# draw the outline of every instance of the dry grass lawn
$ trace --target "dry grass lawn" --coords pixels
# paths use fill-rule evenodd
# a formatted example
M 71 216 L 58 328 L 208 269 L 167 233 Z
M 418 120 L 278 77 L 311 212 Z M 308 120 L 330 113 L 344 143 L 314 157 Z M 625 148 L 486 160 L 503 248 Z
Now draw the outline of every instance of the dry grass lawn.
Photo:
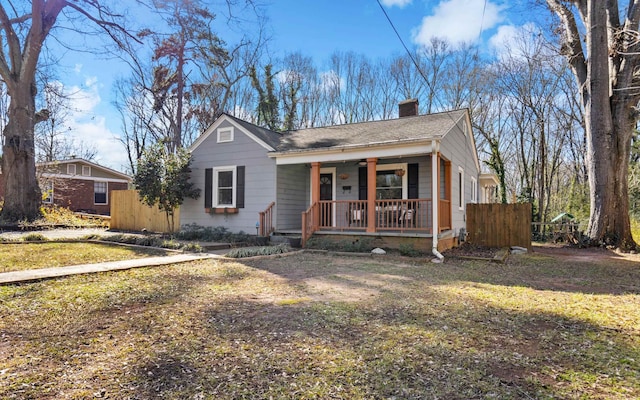
M 640 390 L 640 260 L 592 250 L 582 253 L 557 254 L 557 250 L 510 258 L 507 264 L 448 259 L 444 264 L 432 264 L 427 260 L 395 257 L 363 258 L 304 253 L 286 257 L 245 261 L 210 260 L 163 267 L 72 277 L 0 288 L 0 399 L 153 399 L 553 399 L 638 399 Z
M 163 255 L 166 251 L 159 249 L 117 245 L 113 244 L 78 242 L 73 243 L 55 242 L 28 242 L 24 243 L 0 243 L 0 272 L 6 272 L 55 267 L 123 260 Z

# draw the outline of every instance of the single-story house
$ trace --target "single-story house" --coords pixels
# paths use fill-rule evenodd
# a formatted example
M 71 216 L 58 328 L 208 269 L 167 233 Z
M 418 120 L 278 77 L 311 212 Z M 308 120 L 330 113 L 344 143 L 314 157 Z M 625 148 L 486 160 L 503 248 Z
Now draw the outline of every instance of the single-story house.
M 68 208 L 73 211 L 105 215 L 110 215 L 110 206 L 109 201 L 111 190 L 127 190 L 133 178 L 123 173 L 80 158 L 73 158 L 65 160 L 37 163 L 35 168 L 43 196 L 43 205 L 55 205 Z M 4 197 L 4 185 L 0 173 L 0 198 Z
M 223 226 L 233 231 L 256 232 L 264 235 L 274 232 L 301 234 L 303 242 L 313 235 L 340 235 L 346 238 L 368 236 L 396 243 L 411 240 L 421 248 L 435 251 L 453 246 L 465 226 L 465 208 L 467 203 L 478 202 L 480 168 L 468 110 L 464 109 L 427 115 L 418 115 L 418 102 L 414 99 L 400 103 L 399 118 L 393 119 L 296 130 L 283 133 L 274 132 L 226 114 L 219 117 L 192 145 L 192 181 L 205 195 L 196 200 L 188 198 L 181 207 L 181 223 L 203 226 Z

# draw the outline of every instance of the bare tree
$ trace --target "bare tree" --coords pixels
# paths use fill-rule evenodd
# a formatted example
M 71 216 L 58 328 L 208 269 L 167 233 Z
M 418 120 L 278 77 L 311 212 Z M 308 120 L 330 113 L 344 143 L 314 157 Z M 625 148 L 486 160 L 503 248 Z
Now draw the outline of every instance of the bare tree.
M 0 6 L 0 40 L 2 47 L 2 54 L 0 58 L 0 76 L 4 81 L 8 94 L 11 99 L 8 112 L 8 122 L 3 131 L 5 140 L 3 147 L 2 168 L 5 179 L 5 193 L 4 206 L 1 213 L 2 218 L 7 221 L 32 220 L 40 215 L 41 194 L 36 177 L 35 160 L 34 126 L 48 118 L 49 111 L 45 110 L 36 111 L 35 97 L 37 92 L 36 73 L 44 43 L 64 10 L 68 12 L 63 23 L 68 23 L 72 15 L 94 24 L 116 41 L 122 41 L 122 34 L 126 34 L 126 30 L 118 23 L 120 16 L 110 11 L 102 2 L 95 0 L 83 0 L 71 2 L 63 0 L 33 0 L 29 3 L 3 2 Z
M 592 0 L 547 0 L 547 4 L 559 19 L 563 43 L 562 51 L 566 56 L 577 82 L 584 112 L 587 150 L 587 163 L 590 193 L 590 215 L 587 236 L 595 243 L 607 243 L 625 249 L 636 248 L 630 229 L 628 187 L 628 167 L 633 132 L 640 115 L 638 105 L 640 98 L 640 78 L 637 72 L 640 62 L 640 0 L 630 0 L 625 10 L 620 8 L 617 1 L 600 2 Z

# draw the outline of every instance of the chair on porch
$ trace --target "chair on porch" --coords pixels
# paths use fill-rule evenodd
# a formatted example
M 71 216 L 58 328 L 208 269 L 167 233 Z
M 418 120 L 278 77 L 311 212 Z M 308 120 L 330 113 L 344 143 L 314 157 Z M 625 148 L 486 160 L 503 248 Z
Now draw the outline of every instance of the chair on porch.
M 400 213 L 399 217 L 398 218 L 398 223 L 399 227 L 404 227 L 402 228 L 410 227 L 414 227 L 415 225 L 415 210 L 413 209 L 405 209 L 403 208 Z
M 366 227 L 366 213 L 364 209 L 358 208 L 356 209 L 352 208 L 349 209 L 347 218 L 350 226 L 361 227 Z

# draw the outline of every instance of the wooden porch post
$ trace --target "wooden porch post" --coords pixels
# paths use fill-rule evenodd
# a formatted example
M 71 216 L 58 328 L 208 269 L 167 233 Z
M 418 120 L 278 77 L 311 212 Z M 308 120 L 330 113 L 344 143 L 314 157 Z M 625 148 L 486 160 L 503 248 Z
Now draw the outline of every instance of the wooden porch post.
M 433 248 L 437 250 L 439 227 L 439 181 L 440 177 L 439 170 L 439 143 L 435 141 L 432 144 L 431 160 L 432 164 L 432 226 Z
M 320 200 L 320 170 L 321 162 L 311 162 L 311 205 L 318 204 Z M 313 211 L 313 224 L 314 228 L 317 227 L 320 221 L 320 207 L 316 206 Z
M 366 232 L 376 232 L 376 211 L 375 207 L 376 195 L 376 172 L 377 158 L 367 158 L 367 225 Z

